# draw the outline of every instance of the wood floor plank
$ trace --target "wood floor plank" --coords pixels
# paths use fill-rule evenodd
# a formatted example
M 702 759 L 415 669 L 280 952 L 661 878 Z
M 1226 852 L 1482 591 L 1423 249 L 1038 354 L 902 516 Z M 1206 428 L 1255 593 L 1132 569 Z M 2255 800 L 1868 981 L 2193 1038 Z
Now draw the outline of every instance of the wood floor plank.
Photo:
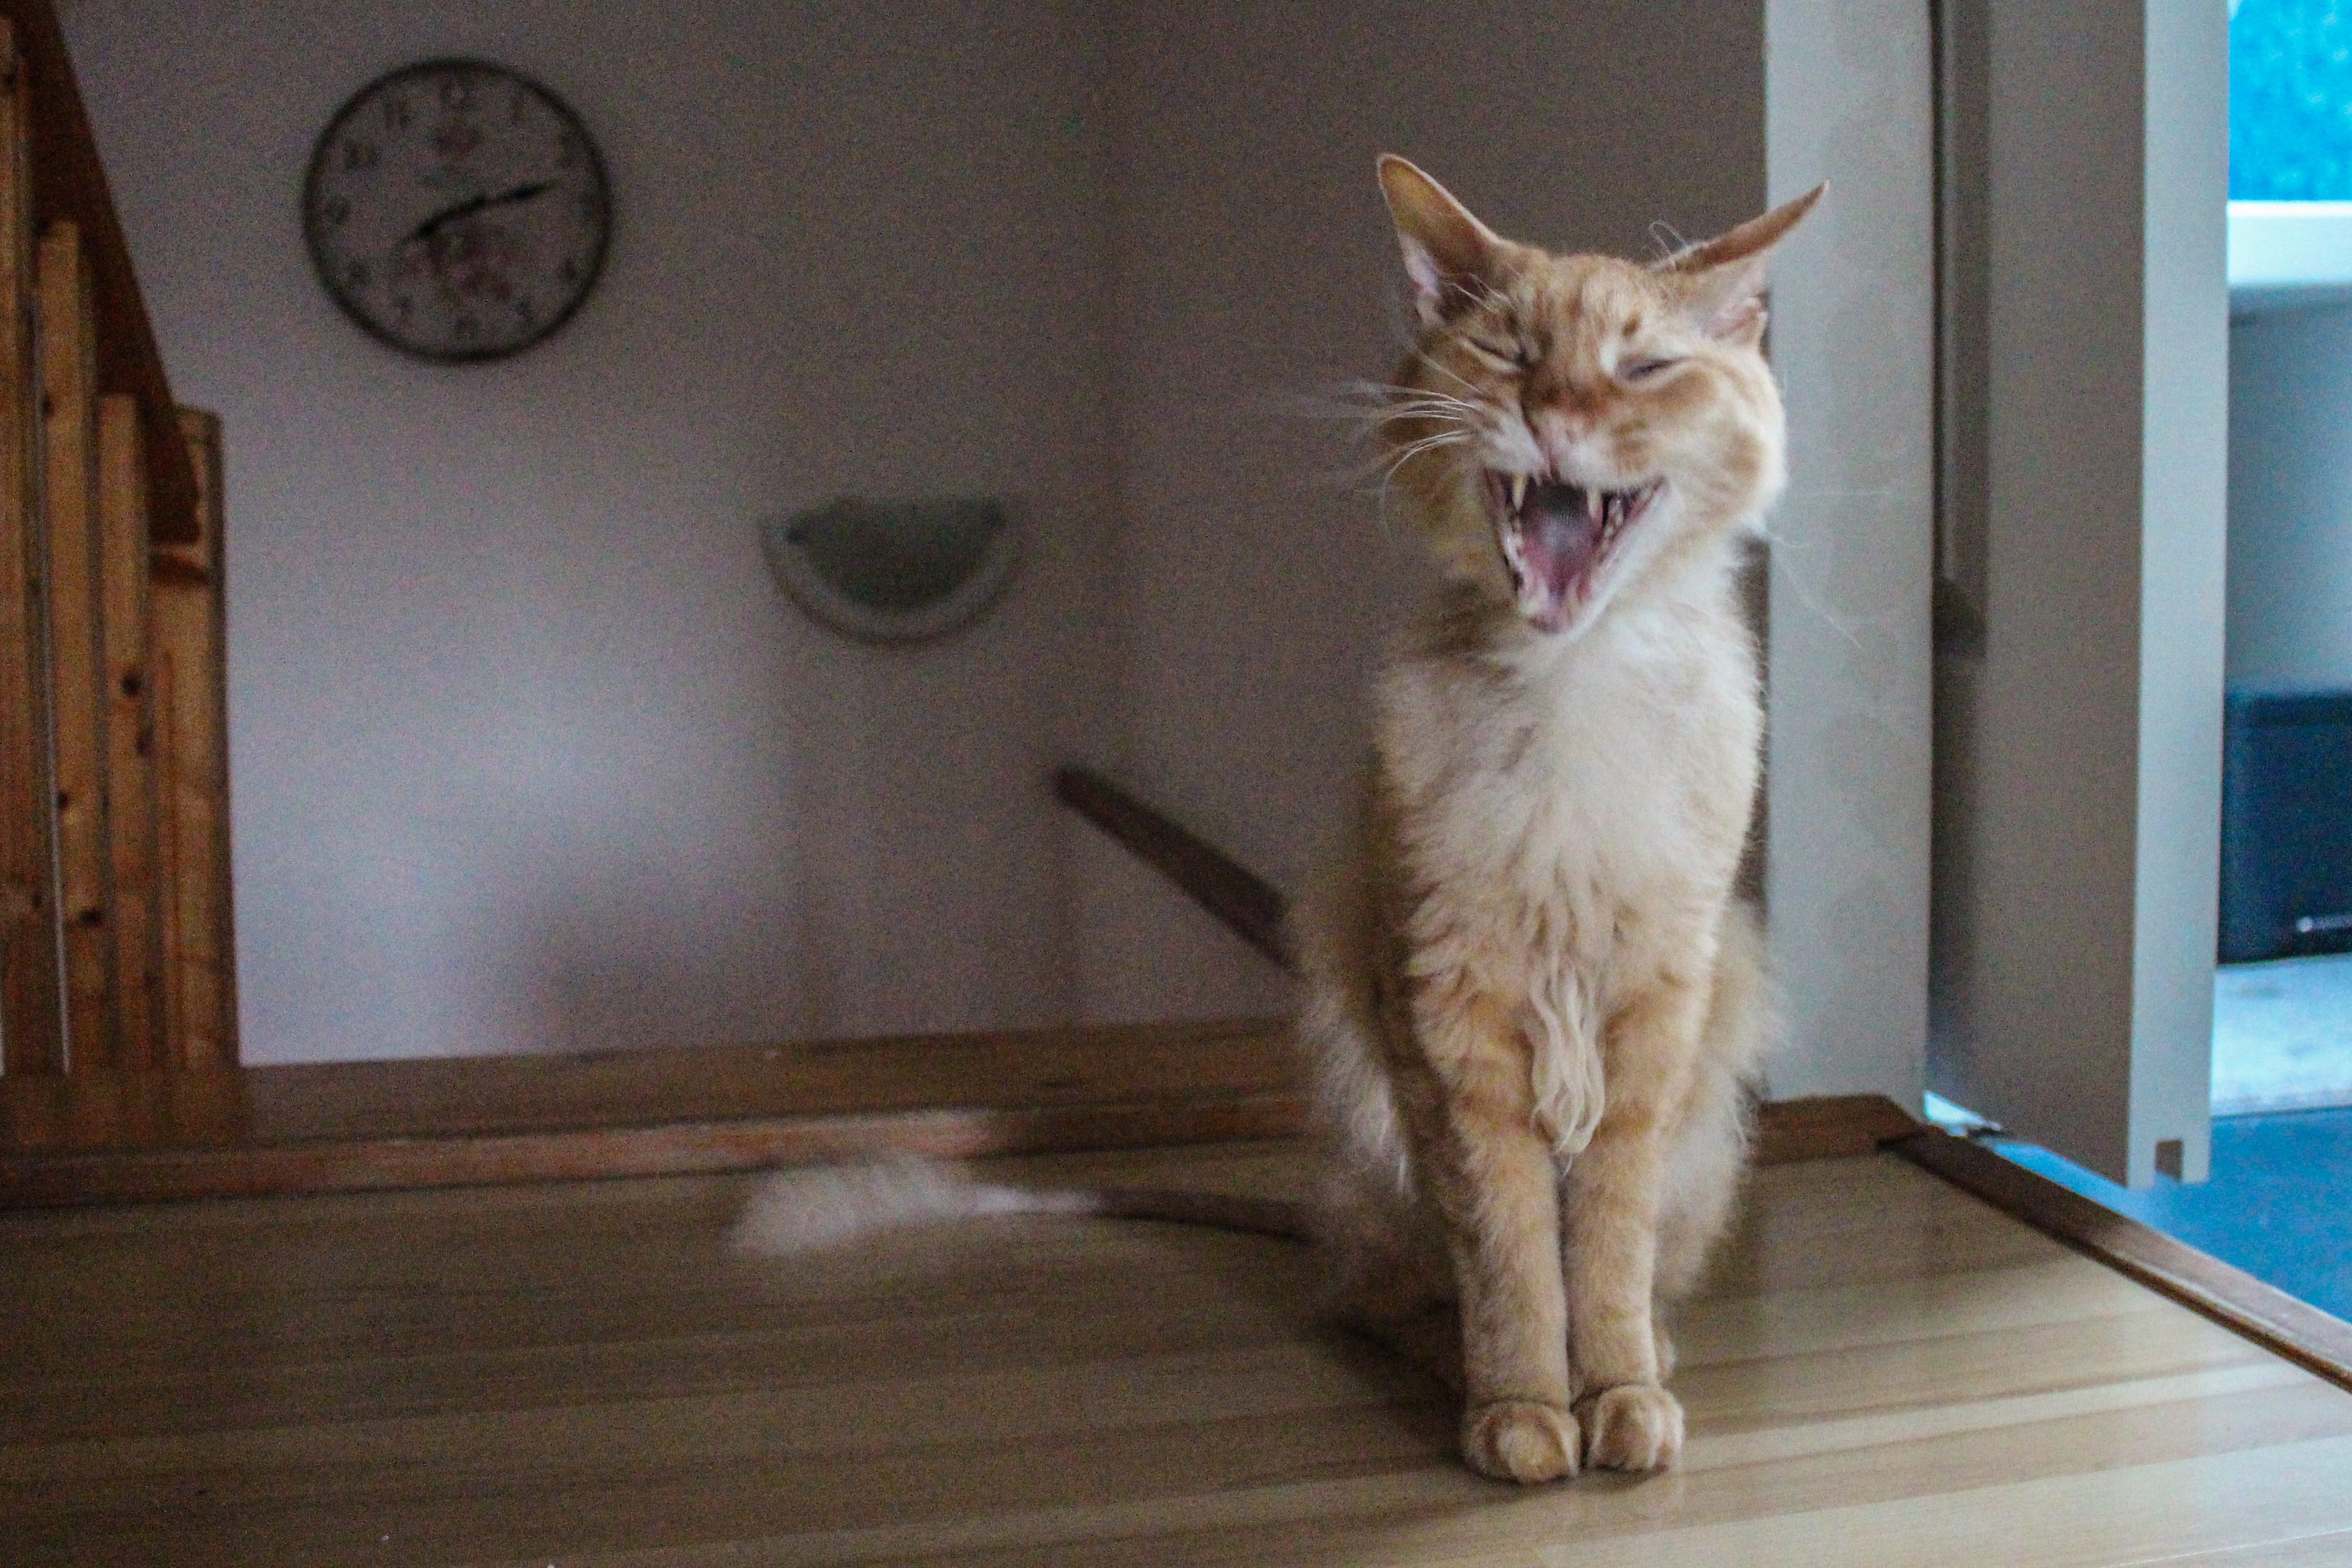
M 2298 1436 L 2274 1402 L 2237 1424 L 2243 1448 L 2181 1455 L 2200 1446 L 2176 1409 L 1844 1453 L 1769 1474 L 1754 1466 L 1685 1471 L 1649 1482 L 1601 1481 L 1523 1494 L 1465 1475 L 1444 1451 L 1449 1423 L 1374 1422 L 1282 1430 L 1191 1423 L 1113 1445 L 1024 1443 L 961 1450 L 902 1450 L 852 1466 L 710 1454 L 552 1468 L 520 1461 L 449 1473 L 378 1471 L 370 1481 L 247 1491 L 229 1474 L 199 1475 L 152 1510 L 79 1521 L 79 1544 L 114 1563 L 168 1546 L 173 1562 L 476 1562 L 560 1553 L 564 1561 L 1220 1563 L 1650 1562 L 1727 1563 L 2130 1563 L 2153 1541 L 2240 1546 L 2302 1536 L 2346 1518 L 2328 1488 L 2352 1435 Z M 2180 1502 L 2192 1465 L 2234 1490 Z M 2146 1509 L 2151 1496 L 2171 1500 L 2157 1529 L 2114 1514 Z M 1953 1526 L 1977 1507 L 2017 1510 L 1969 1530 Z
M 742 1260 L 723 1247 L 747 1178 L 684 1178 L 0 1215 L 0 1319 L 30 1327 L 0 1360 L 0 1551 L 8 1563 L 2327 1563 L 2352 1521 L 2352 1395 L 2043 1237 L 1906 1163 L 1880 1155 L 1761 1171 L 1724 1266 L 1680 1321 L 1691 1438 L 1680 1470 L 1645 1481 L 1598 1476 L 1525 1492 L 1472 1477 L 1454 1457 L 1454 1408 L 1436 1385 L 1372 1345 L 1316 1327 L 1309 1259 L 1280 1240 L 1132 1222 L 1023 1219 L 910 1233 L 816 1259 Z M 1262 1143 L 1003 1161 L 992 1173 L 1038 1181 L 1114 1179 L 1296 1197 L 1309 1176 L 1296 1145 Z

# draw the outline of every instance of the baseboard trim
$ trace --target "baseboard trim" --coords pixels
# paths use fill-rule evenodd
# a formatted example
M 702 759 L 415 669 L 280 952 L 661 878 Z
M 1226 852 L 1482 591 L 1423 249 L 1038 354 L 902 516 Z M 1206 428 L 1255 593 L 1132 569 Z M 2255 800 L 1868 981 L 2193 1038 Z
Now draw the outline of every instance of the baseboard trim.
M 2347 1391 L 2352 1391 L 2352 1325 L 2132 1218 L 2116 1213 L 1968 1139 L 1924 1127 L 1887 1142 L 1887 1149 L 2086 1255 Z
M 1273 1094 L 1020 1109 L 971 1107 L 875 1114 L 751 1118 L 507 1133 L 310 1141 L 293 1143 L 81 1152 L 0 1158 L 0 1206 L 40 1206 L 276 1195 L 749 1171 L 781 1165 L 899 1155 L 942 1159 L 1282 1137 L 1297 1131 L 1305 1110 L 1297 1095 Z
M 1759 1110 L 1756 1136 L 1756 1162 L 1773 1164 L 1816 1159 L 1861 1156 L 1874 1153 L 1885 1144 L 1916 1131 L 1923 1124 L 1891 1100 L 1877 1094 L 1809 1097 L 1765 1103 Z
M 1285 1136 L 1305 1121 L 1284 1019 L 1053 1028 L 595 1053 L 299 1065 L 83 1079 L 64 1076 L 0 1079 L 0 1206 L 143 1201 L 712 1172 L 894 1153 L 954 1157 Z
M 896 1153 L 955 1158 L 1296 1136 L 1306 1129 L 1307 1108 L 1286 1021 L 1266 1019 L 801 1042 L 784 1045 L 276 1067 L 100 1079 L 0 1079 L 0 1207 L 137 1202 L 720 1172 Z M 1757 1113 L 1757 1157 L 1766 1163 L 1867 1153 L 1917 1124 L 1884 1098 L 1850 1096 L 1768 1103 Z

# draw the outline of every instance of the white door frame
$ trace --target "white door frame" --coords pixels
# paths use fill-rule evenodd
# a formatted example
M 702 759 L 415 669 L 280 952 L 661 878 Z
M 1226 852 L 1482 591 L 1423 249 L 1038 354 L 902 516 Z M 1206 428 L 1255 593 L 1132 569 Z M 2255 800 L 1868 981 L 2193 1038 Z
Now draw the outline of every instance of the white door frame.
M 1927 0 L 1767 0 L 1767 181 L 1775 204 L 1829 180 L 1827 197 L 1775 257 L 1769 346 L 1788 405 L 1791 481 L 1771 526 L 1767 887 L 1770 941 L 1789 1037 L 1769 1071 L 1775 1098 L 1874 1091 L 1916 1110 L 1926 1074 L 1935 477 L 1935 290 L 1932 52 Z
M 1939 1093 L 2111 1178 L 2144 1186 L 2160 1173 L 2201 1180 L 2209 1157 L 2210 1013 L 2217 874 L 2227 446 L 2227 17 L 2212 0 L 1942 0 L 1945 30 L 1972 51 L 1953 111 L 1970 142 L 1947 199 L 1974 205 L 1948 225 L 1947 359 L 1967 369 L 1946 402 L 1944 593 L 1970 635 L 1948 638 L 1937 668 L 1932 1042 L 1927 1081 Z

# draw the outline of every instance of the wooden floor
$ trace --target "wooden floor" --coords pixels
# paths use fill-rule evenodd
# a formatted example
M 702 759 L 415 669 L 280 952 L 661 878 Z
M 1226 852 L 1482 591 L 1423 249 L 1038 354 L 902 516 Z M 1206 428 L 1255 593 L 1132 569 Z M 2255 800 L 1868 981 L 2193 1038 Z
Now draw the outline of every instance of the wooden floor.
M 725 1175 L 0 1214 L 0 1561 L 11 1564 L 721 1564 L 891 1562 L 1090 1563 L 2212 1564 L 2352 1563 L 2352 1398 L 1888 1154 L 1763 1169 L 1742 1237 L 1679 1328 L 1692 1438 L 1681 1470 L 1639 1483 L 1603 1477 L 1525 1492 L 1471 1477 L 1453 1458 L 1453 1416 L 1441 1392 L 1367 1345 L 1307 1326 L 1304 1256 L 1281 1241 L 1128 1222 L 1022 1219 L 895 1239 L 823 1261 L 753 1262 L 729 1257 L 721 1239 L 749 1178 Z M 1007 1169 L 1287 1193 L 1299 1174 L 1287 1143 L 1003 1161 Z

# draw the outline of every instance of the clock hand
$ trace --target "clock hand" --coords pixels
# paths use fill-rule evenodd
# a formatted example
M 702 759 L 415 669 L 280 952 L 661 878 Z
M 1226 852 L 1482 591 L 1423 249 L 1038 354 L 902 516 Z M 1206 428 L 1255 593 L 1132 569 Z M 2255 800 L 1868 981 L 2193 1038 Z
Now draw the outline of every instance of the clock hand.
M 445 227 L 495 205 L 516 204 L 534 198 L 552 188 L 552 181 L 540 181 L 516 186 L 496 195 L 478 195 L 451 205 L 420 222 L 407 237 L 412 242 L 427 241 Z

